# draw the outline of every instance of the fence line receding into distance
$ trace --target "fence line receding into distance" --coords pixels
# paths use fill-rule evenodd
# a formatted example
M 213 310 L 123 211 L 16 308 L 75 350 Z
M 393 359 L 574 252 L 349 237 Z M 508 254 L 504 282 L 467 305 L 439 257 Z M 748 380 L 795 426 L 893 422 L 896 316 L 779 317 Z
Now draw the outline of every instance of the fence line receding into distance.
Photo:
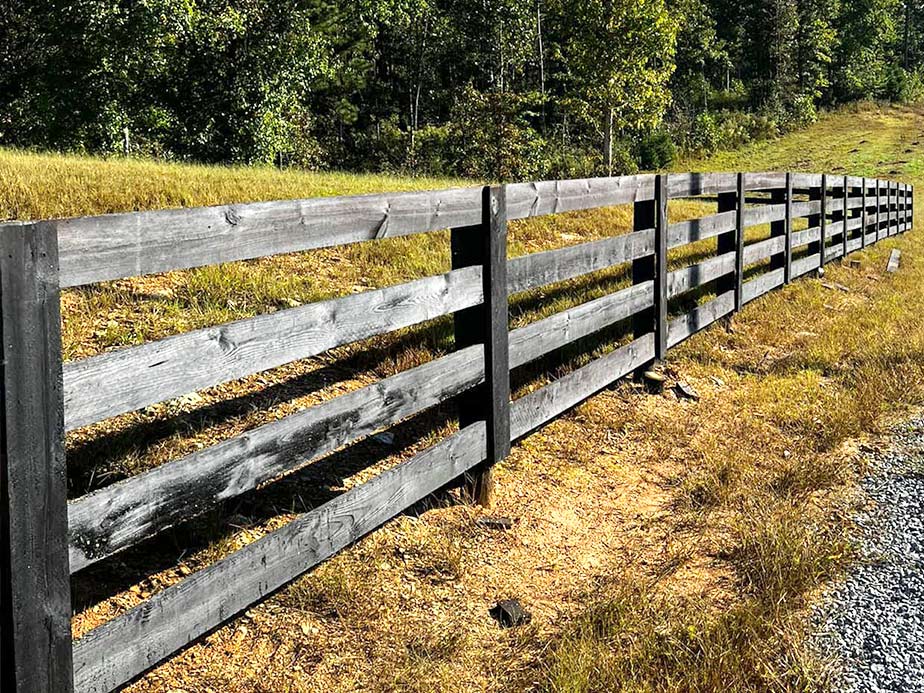
M 475 499 L 490 502 L 492 465 L 506 456 L 514 442 L 627 374 L 644 367 L 696 332 L 769 291 L 861 248 L 912 228 L 913 189 L 905 184 L 866 178 L 795 173 L 648 175 L 221 206 L 0 225 L 0 288 L 3 407 L 0 439 L 0 540 L 3 549 L 0 689 L 14 691 L 106 692 L 126 683 L 448 483 L 464 480 Z M 227 323 L 66 363 L 61 358 L 60 289 L 108 280 L 432 231 L 451 228 L 452 269 L 444 274 Z M 64 432 L 448 314 L 454 315 L 455 352 L 313 406 L 67 502 Z M 458 404 L 459 431 L 162 591 L 72 642 L 70 575 L 214 507 L 452 398 Z M 507 260 L 507 222 L 528 217 L 633 204 L 632 232 Z M 509 331 L 508 296 L 618 266 L 630 267 L 630 286 Z M 509 371 L 618 324 L 626 324 L 626 336 L 611 352 L 511 402 Z M 715 214 L 670 223 L 668 201 L 693 197 L 717 203 Z M 697 263 L 673 269 L 671 250 L 712 238 Z

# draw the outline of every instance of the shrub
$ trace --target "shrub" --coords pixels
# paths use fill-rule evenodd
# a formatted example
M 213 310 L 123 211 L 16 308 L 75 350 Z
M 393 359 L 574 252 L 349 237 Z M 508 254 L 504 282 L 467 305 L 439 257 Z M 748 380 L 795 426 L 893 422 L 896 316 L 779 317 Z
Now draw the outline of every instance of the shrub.
M 638 142 L 636 156 L 640 168 L 647 170 L 653 170 L 665 168 L 673 162 L 676 157 L 676 148 L 669 134 L 663 130 L 656 130 L 644 136 Z
M 817 111 L 814 100 L 811 95 L 799 95 L 793 99 L 784 111 L 781 125 L 783 130 L 790 131 L 803 128 L 813 123 L 817 120 Z
M 701 153 L 711 153 L 717 148 L 719 141 L 719 135 L 717 123 L 713 114 L 705 112 L 697 115 L 694 119 L 692 123 L 688 141 L 688 147 L 692 152 Z
M 909 71 L 897 66 L 891 66 L 887 72 L 884 87 L 884 95 L 888 100 L 903 103 L 910 103 L 920 100 L 924 93 L 924 79 L 919 71 Z

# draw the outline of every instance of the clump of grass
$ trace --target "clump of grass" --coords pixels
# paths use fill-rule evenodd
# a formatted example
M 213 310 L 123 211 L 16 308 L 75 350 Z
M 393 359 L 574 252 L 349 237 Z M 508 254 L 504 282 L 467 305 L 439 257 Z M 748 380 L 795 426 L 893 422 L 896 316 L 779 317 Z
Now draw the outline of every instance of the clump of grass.
M 665 598 L 649 585 L 629 580 L 610 590 L 570 625 L 551 651 L 547 667 L 547 680 L 543 688 L 550 693 L 689 692 L 776 690 L 814 690 L 823 683 L 824 669 L 800 644 L 782 631 L 780 622 L 769 613 L 762 602 L 751 598 L 721 610 L 700 597 L 683 600 Z M 797 626 L 794 620 L 785 624 L 788 629 Z
M 376 564 L 371 565 L 351 560 L 338 559 L 321 566 L 290 584 L 276 597 L 280 604 L 296 611 L 313 612 L 325 618 L 346 618 L 365 615 L 374 605 L 374 595 L 369 588 L 374 582 Z
M 763 503 L 752 507 L 735 522 L 734 531 L 735 546 L 731 551 L 731 559 L 740 577 L 744 590 L 770 609 L 794 610 L 809 591 L 836 575 L 853 554 L 847 523 L 820 516 L 807 505 L 783 502 L 771 506 L 763 499 Z

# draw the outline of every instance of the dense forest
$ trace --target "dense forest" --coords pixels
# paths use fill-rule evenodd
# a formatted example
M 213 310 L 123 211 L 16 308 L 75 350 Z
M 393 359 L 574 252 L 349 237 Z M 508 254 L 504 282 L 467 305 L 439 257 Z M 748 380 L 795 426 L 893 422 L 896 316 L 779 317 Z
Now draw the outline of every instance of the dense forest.
M 208 162 L 273 162 L 286 166 L 461 175 L 492 179 L 621 173 L 664 166 L 680 151 L 705 152 L 775 135 L 811 123 L 819 108 L 860 99 L 912 100 L 921 89 L 924 9 L 904 0 L 389 0 L 8 0 L 0 5 L 0 144 L 96 152 L 122 152 Z

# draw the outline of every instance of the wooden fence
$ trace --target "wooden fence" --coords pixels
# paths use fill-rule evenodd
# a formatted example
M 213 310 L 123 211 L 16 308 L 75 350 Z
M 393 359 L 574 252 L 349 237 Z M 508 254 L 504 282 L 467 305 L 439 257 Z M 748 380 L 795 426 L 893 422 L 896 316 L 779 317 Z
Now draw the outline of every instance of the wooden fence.
M 453 480 L 469 478 L 472 493 L 484 501 L 490 495 L 490 465 L 507 456 L 511 444 L 616 380 L 664 356 L 667 349 L 760 296 L 853 251 L 912 227 L 912 188 L 899 183 L 864 178 L 794 173 L 652 175 L 211 207 L 0 225 L 0 296 L 2 343 L 2 586 L 1 688 L 5 691 L 108 691 L 129 681 Z M 140 275 L 437 230 L 451 228 L 452 270 L 444 274 L 233 322 L 61 364 L 59 291 L 63 288 Z M 447 314 L 455 314 L 456 351 L 67 502 L 64 432 Z M 70 575 L 187 519 L 451 398 L 458 402 L 460 429 L 442 441 L 194 574 L 72 642 Z M 507 260 L 506 236 L 508 220 L 633 203 L 633 232 Z M 508 332 L 508 296 L 622 264 L 631 263 L 631 286 Z M 632 341 L 511 403 L 509 371 L 624 320 L 630 325 Z M 717 202 L 716 214 L 669 223 L 668 200 L 697 197 Z M 669 250 L 712 238 L 714 256 L 668 272 Z M 713 297 L 676 316 L 677 298 L 711 287 Z M 746 243 L 745 229 L 769 226 L 768 237 Z

